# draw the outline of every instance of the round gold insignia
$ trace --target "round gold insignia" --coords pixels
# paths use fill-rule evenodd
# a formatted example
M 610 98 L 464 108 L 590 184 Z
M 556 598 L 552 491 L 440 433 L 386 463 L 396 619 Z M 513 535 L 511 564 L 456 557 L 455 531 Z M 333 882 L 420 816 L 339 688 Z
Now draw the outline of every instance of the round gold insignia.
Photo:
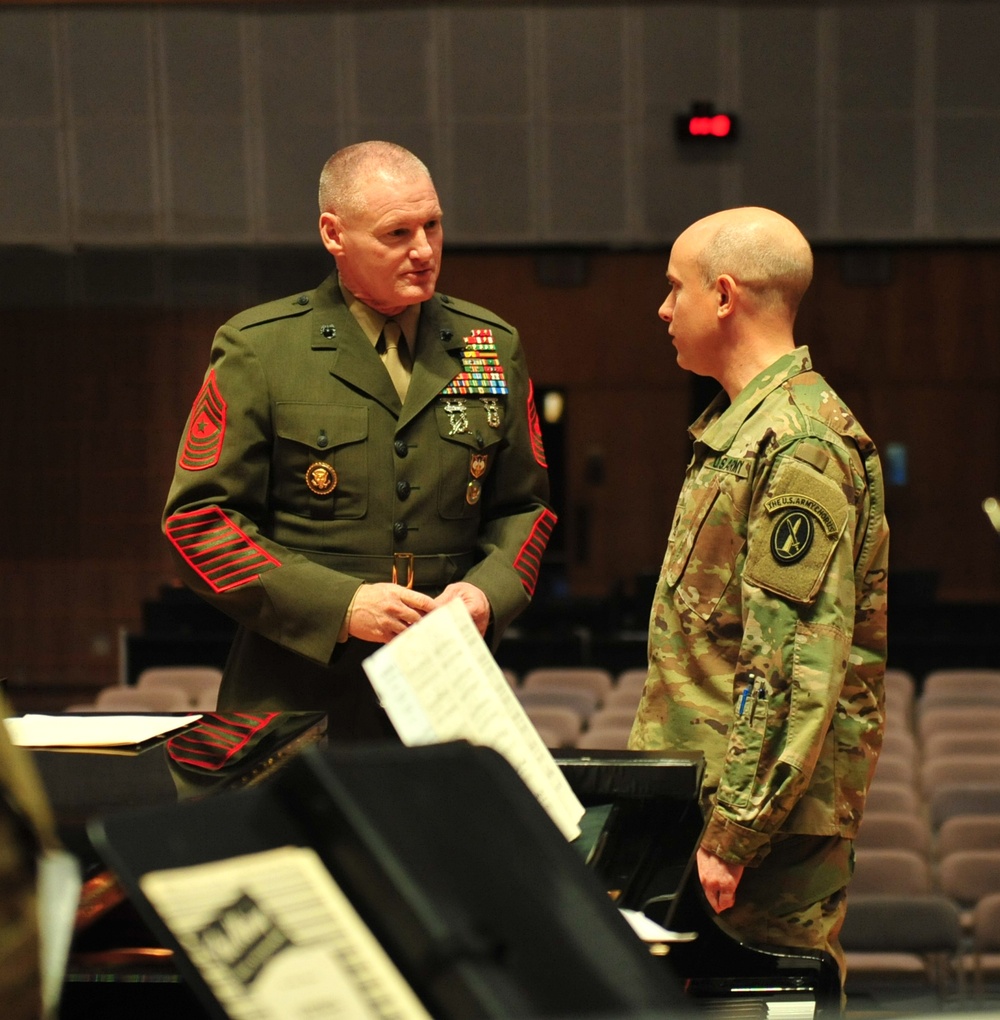
M 481 484 L 475 480 L 471 480 L 468 484 L 466 494 L 466 500 L 469 505 L 474 505 L 478 503 L 481 495 Z
M 321 496 L 327 496 L 335 490 L 338 480 L 336 470 L 330 465 L 321 461 L 310 464 L 305 475 L 305 480 L 308 487 L 314 494 Z

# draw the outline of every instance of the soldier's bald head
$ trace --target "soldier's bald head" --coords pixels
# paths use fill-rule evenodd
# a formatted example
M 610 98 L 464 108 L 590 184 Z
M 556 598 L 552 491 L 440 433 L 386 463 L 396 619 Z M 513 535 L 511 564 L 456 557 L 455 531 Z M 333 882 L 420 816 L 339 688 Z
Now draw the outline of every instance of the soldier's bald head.
M 776 211 L 760 207 L 740 207 L 711 214 L 691 225 L 681 236 L 691 244 L 706 286 L 712 286 L 721 275 L 729 275 L 741 286 L 753 293 L 763 307 L 783 307 L 793 319 L 812 278 L 813 258 L 809 243 L 796 225 Z

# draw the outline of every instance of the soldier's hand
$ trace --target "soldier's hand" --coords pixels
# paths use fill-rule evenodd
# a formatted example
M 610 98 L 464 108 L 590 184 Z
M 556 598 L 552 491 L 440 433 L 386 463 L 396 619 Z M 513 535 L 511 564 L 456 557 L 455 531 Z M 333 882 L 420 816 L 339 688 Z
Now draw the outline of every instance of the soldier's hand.
M 348 633 L 353 637 L 372 642 L 386 643 L 435 608 L 434 600 L 422 593 L 391 583 L 374 583 L 361 585 L 354 598 Z
M 490 621 L 491 609 L 487 596 L 476 586 L 468 582 L 461 581 L 449 584 L 434 601 L 439 606 L 455 599 L 461 600 L 466 606 L 481 636 L 485 636 Z
M 728 863 L 699 847 L 696 854 L 696 858 L 700 880 L 710 906 L 718 913 L 733 906 L 737 887 L 744 871 L 744 866 Z

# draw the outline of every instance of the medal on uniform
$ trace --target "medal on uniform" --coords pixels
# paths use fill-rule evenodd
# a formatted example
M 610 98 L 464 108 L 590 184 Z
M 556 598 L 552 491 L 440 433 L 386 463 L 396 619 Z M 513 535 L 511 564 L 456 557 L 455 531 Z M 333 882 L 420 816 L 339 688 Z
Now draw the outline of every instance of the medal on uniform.
M 321 496 L 327 496 L 335 490 L 338 480 L 336 471 L 332 466 L 324 462 L 318 461 L 309 466 L 305 475 L 305 480 L 308 487 L 314 494 Z
M 498 399 L 494 397 L 483 397 L 482 403 L 486 412 L 487 423 L 491 428 L 498 429 L 501 424 L 500 403 Z
M 474 505 L 478 503 L 481 496 L 482 487 L 480 482 L 475 479 L 471 479 L 468 484 L 466 494 L 466 500 L 469 505 Z
M 464 347 L 462 353 L 462 369 L 442 392 L 443 396 L 507 395 L 509 391 L 493 339 L 492 331 L 488 329 L 477 329 L 464 339 Z
M 474 479 L 479 479 L 485 474 L 488 464 L 488 455 L 474 452 L 470 456 L 470 473 Z
M 468 432 L 469 428 L 466 405 L 466 401 L 461 399 L 451 399 L 444 402 L 444 410 L 448 414 L 451 428 L 450 435 L 456 435 Z

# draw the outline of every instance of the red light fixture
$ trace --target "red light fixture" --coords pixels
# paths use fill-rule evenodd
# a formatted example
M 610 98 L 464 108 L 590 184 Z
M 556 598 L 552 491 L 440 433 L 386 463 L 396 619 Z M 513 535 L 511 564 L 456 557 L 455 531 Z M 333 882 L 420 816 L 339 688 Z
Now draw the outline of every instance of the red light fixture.
M 711 102 L 693 102 L 688 113 L 678 115 L 676 119 L 676 129 L 678 140 L 703 142 L 734 141 L 738 132 L 738 119 L 736 114 L 717 112 Z

